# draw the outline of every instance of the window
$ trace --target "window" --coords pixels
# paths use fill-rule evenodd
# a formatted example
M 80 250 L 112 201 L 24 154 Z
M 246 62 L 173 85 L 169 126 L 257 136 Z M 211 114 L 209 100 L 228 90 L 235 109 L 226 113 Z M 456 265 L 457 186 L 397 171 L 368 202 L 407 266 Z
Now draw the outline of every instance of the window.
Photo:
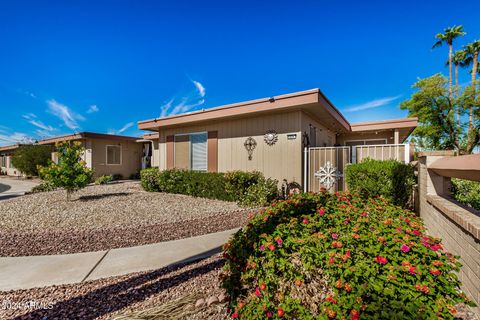
M 107 145 L 106 148 L 106 159 L 107 165 L 121 165 L 122 158 L 121 157 L 121 146 L 119 145 Z
M 6 167 L 6 156 L 4 155 L 2 156 L 0 156 L 0 167 Z
M 207 171 L 207 135 L 206 131 L 201 133 L 198 133 L 175 135 L 174 140 L 174 167 L 178 169 L 185 169 L 201 171 Z

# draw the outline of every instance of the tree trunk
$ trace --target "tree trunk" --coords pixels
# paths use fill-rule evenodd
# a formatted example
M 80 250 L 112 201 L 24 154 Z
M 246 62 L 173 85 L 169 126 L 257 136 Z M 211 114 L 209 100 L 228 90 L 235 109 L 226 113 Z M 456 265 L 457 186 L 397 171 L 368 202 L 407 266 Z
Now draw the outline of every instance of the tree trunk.
M 472 98 L 473 100 L 470 106 L 469 115 L 469 129 L 473 129 L 474 127 L 474 118 L 473 111 L 476 99 L 476 78 L 478 59 L 478 51 L 474 52 L 473 59 L 473 64 L 471 76 L 472 93 L 473 97 Z
M 459 92 L 459 87 L 458 72 L 459 66 L 457 62 L 455 65 L 455 97 L 458 98 Z M 456 112 L 456 116 L 457 128 L 460 132 L 460 125 L 461 127 L 460 118 L 460 108 L 457 103 Z
M 449 44 L 449 97 L 452 98 L 453 88 L 452 70 L 452 65 L 453 49 L 453 45 L 451 44 Z

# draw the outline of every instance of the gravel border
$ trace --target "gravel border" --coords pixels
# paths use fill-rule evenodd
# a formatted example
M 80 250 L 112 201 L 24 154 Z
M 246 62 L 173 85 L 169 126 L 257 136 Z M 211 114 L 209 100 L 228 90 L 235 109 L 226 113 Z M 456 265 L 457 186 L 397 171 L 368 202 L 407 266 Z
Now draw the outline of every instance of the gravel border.
M 204 217 L 181 222 L 156 224 L 139 227 L 134 227 L 86 230 L 65 230 L 57 232 L 45 232 L 41 233 L 31 232 L 23 233 L 5 232 L 0 233 L 0 256 L 20 256 L 43 255 L 64 254 L 95 251 L 143 245 L 166 241 L 175 240 L 233 229 L 242 226 L 247 220 L 251 210 L 246 209 L 225 213 L 219 213 L 206 218 Z
M 209 258 L 191 263 L 168 267 L 149 272 L 134 273 L 123 276 L 114 277 L 74 284 L 5 292 L 0 292 L 0 319 L 4 320 L 11 319 L 21 320 L 32 319 L 46 319 L 50 320 L 63 319 L 75 320 L 112 319 L 117 315 L 133 312 L 157 306 L 193 293 L 201 294 L 206 298 L 224 293 L 223 289 L 219 288 L 219 276 L 224 263 L 220 253 Z M 220 305 L 216 304 L 189 319 L 207 319 L 218 320 L 227 318 L 226 303 Z M 14 308 L 5 309 L 4 306 L 16 306 L 31 302 L 47 308 L 42 310 Z

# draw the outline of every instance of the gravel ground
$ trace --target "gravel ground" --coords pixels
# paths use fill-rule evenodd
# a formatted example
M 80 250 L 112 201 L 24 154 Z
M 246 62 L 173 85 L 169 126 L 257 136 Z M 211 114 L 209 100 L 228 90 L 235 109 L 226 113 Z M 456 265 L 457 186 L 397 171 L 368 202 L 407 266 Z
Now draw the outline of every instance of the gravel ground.
M 220 295 L 224 292 L 219 286 L 219 276 L 224 262 L 219 254 L 198 262 L 175 267 L 169 267 L 150 272 L 135 273 L 123 276 L 114 277 L 77 284 L 46 287 L 46 288 L 0 292 L 0 319 L 49 319 L 81 319 L 85 320 L 96 319 L 113 319 L 119 315 L 159 306 L 166 302 L 196 293 L 205 299 Z M 207 319 L 216 320 L 227 318 L 226 303 L 211 305 L 208 309 L 203 309 L 188 319 Z M 22 305 L 30 301 L 39 306 L 44 306 L 48 309 L 41 310 L 4 308 L 7 306 Z
M 138 182 L 127 182 L 98 186 L 90 186 L 75 193 L 71 202 L 65 201 L 65 191 L 57 191 L 33 194 L 0 202 L 0 256 L 12 256 L 58 254 L 91 251 L 132 246 L 171 240 L 231 229 L 242 226 L 251 210 L 239 207 L 236 203 L 179 195 L 160 193 L 151 193 L 143 191 Z
M 127 316 L 141 312 L 152 313 L 152 308 L 157 309 L 168 303 L 175 302 L 180 299 L 194 295 L 197 302 L 201 299 L 208 300 L 214 297 L 225 295 L 224 290 L 220 288 L 220 276 L 222 267 L 224 263 L 220 253 L 209 258 L 199 261 L 174 267 L 169 267 L 149 272 L 135 273 L 77 284 L 57 286 L 35 289 L 0 292 L 0 319 L 4 320 L 11 319 L 19 320 L 34 319 L 57 320 L 64 319 L 81 319 L 85 320 L 100 319 L 114 319 L 121 316 Z M 193 314 L 181 319 L 199 320 L 204 319 L 215 320 L 228 319 L 227 303 L 215 303 L 207 307 L 201 307 L 195 308 L 192 301 L 189 305 L 183 306 L 184 310 L 193 310 Z M 459 319 L 470 320 L 479 320 L 466 306 L 457 306 Z M 18 307 L 30 302 L 37 306 L 43 306 L 48 309 L 22 309 Z M 16 310 L 10 307 L 16 305 Z

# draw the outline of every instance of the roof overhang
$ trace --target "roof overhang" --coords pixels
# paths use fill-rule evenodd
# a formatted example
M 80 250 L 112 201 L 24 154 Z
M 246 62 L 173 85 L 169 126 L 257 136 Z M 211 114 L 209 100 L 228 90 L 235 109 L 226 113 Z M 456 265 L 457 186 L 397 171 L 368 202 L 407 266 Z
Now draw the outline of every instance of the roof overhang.
M 368 134 L 374 132 L 379 133 L 377 132 L 393 131 L 397 130 L 399 134 L 399 139 L 402 144 L 410 135 L 417 126 L 418 124 L 418 119 L 414 117 L 408 118 L 389 120 L 377 121 L 364 122 L 360 123 L 355 123 L 351 125 L 351 134 Z
M 17 149 L 20 145 L 17 144 L 15 145 L 1 146 L 0 148 L 0 152 L 3 151 L 11 151 Z
M 167 128 L 185 126 L 207 122 L 228 119 L 242 118 L 274 112 L 285 112 L 303 110 L 318 118 L 323 125 L 336 132 L 347 132 L 351 130 L 349 122 L 344 117 L 318 88 L 310 90 L 266 98 L 237 103 L 199 111 L 137 122 L 140 130 L 147 130 L 156 131 Z
M 81 132 L 74 134 L 54 137 L 38 141 L 38 143 L 42 145 L 49 144 L 54 144 L 58 142 L 71 141 L 79 140 L 88 138 L 97 139 L 109 139 L 114 140 L 131 141 L 135 142 L 138 138 L 138 137 L 123 136 L 99 133 L 89 132 Z

